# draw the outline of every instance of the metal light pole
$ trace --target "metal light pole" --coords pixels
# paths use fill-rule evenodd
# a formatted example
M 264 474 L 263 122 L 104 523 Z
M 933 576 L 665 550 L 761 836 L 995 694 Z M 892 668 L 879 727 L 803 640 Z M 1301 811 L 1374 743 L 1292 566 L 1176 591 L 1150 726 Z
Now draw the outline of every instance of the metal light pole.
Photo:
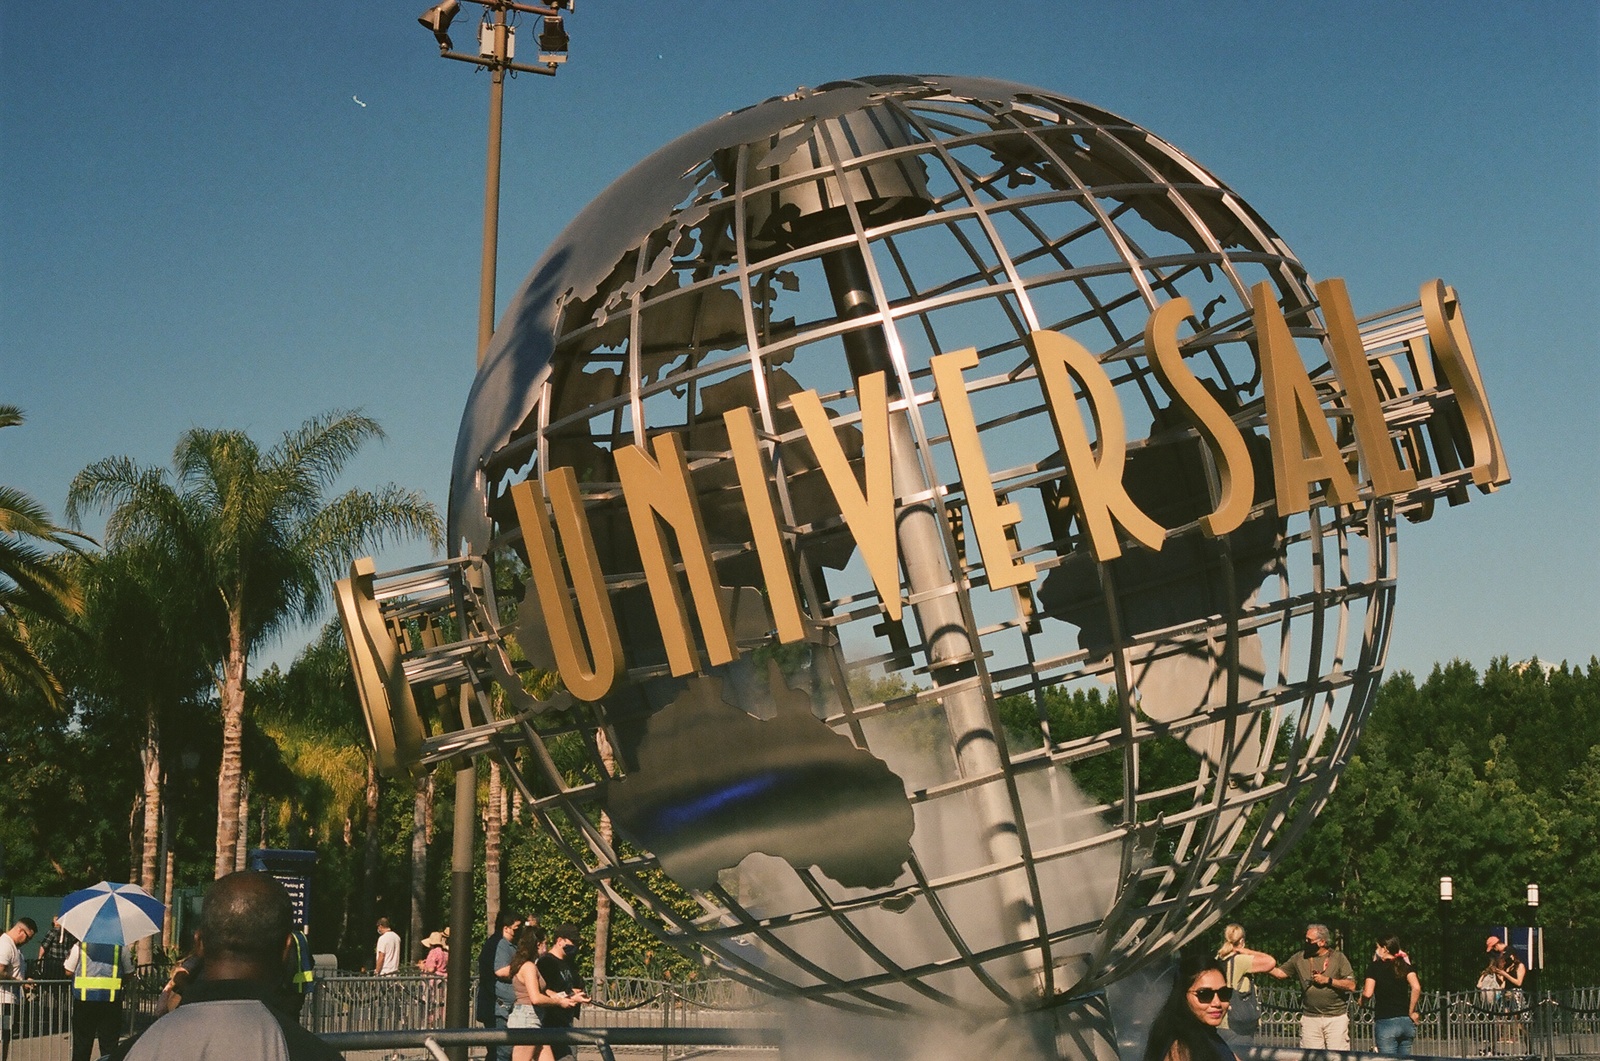
M 1538 920 L 1540 901 L 1540 889 L 1538 883 L 1530 882 L 1526 885 L 1525 902 L 1525 910 L 1529 933 L 1529 944 L 1528 967 L 1531 973 L 1537 975 L 1543 964 L 1542 932 L 1539 927 Z
M 435 34 L 441 57 L 469 63 L 491 71 L 477 349 L 477 364 L 481 367 L 493 334 L 494 324 L 504 82 L 507 70 L 553 76 L 565 60 L 568 40 L 559 11 L 572 8 L 572 0 L 554 0 L 548 5 L 523 4 L 506 0 L 469 0 L 486 9 L 479 27 L 477 56 L 456 52 L 447 30 L 460 9 L 459 0 L 445 0 L 423 13 L 417 20 Z M 469 1024 L 471 964 L 475 940 L 472 896 L 476 799 L 476 773 L 473 759 L 464 755 L 456 765 L 450 925 L 454 943 L 447 968 L 446 1026 L 466 1028 Z M 539 66 L 514 63 L 515 28 L 508 22 L 508 12 L 518 12 L 541 17 Z M 467 710 L 468 689 L 463 686 L 460 703 L 462 726 L 471 726 Z M 451 1052 L 465 1061 L 466 1047 L 457 1047 Z
M 1441 958 L 1440 989 L 1447 991 L 1451 962 L 1451 936 L 1450 927 L 1453 896 L 1453 879 L 1449 876 L 1441 876 L 1439 880 L 1438 907 L 1438 916 L 1440 927 L 1440 942 Z

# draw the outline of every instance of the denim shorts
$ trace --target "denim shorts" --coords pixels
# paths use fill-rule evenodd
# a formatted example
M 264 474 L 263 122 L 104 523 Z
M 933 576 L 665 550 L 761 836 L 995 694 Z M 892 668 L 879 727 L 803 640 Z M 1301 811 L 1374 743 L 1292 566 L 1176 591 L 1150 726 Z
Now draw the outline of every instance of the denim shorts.
M 515 1005 L 507 1021 L 507 1027 L 513 1029 L 519 1029 L 538 1028 L 542 1027 L 535 1006 L 520 1003 Z

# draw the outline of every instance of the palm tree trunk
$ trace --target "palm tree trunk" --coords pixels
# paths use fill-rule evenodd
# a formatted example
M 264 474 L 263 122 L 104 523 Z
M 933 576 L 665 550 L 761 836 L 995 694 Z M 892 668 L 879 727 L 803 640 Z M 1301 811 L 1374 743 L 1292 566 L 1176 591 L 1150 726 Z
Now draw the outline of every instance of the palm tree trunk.
M 411 874 L 410 945 L 414 948 L 423 937 L 423 921 L 427 891 L 428 820 L 433 791 L 433 774 L 430 772 L 417 781 L 414 799 L 413 830 L 411 850 Z
M 178 941 L 176 935 L 176 918 L 172 912 L 172 903 L 174 887 L 174 871 L 175 853 L 171 844 L 171 809 L 163 808 L 161 827 L 163 836 L 164 856 L 162 890 L 162 901 L 168 913 L 164 923 L 163 946 L 170 952 Z
M 248 778 L 241 777 L 239 785 L 238 821 L 232 870 L 236 872 L 246 868 L 248 841 L 247 837 L 250 811 Z
M 379 808 L 379 777 L 374 757 L 369 753 L 367 761 L 367 782 L 365 796 L 363 854 L 360 886 L 357 890 L 356 933 L 364 933 L 370 931 L 374 923 L 373 899 L 377 883 L 379 848 L 378 828 Z M 362 935 L 361 940 L 364 945 L 367 938 Z M 351 945 L 346 939 L 344 945 Z
M 499 761 L 491 757 L 489 769 L 489 791 L 485 817 L 485 871 L 486 893 L 486 924 L 492 929 L 498 919 L 501 891 L 501 865 L 504 793 Z
M 612 903 L 608 894 L 603 887 L 596 893 L 596 912 L 593 978 L 597 987 L 603 985 L 607 977 L 609 930 L 612 912 Z M 599 730 L 596 734 L 598 748 L 607 777 L 613 777 L 617 771 L 614 753 L 604 730 Z M 598 826 L 602 842 L 609 849 L 613 843 L 613 826 L 608 813 L 601 811 Z
M 161 820 L 162 803 L 160 737 L 157 713 L 154 703 L 146 702 L 145 735 L 140 755 L 143 772 L 144 807 L 143 812 L 143 841 L 138 882 L 151 895 L 157 894 L 158 853 L 161 845 Z M 153 939 L 147 938 L 138 942 L 135 952 L 138 965 L 150 965 L 153 959 Z
M 216 836 L 214 876 L 220 878 L 235 870 L 240 829 L 239 812 L 243 779 L 242 740 L 245 703 L 245 677 L 248 655 L 244 640 L 243 617 L 235 601 L 229 609 L 229 642 L 221 690 L 222 750 L 218 781 L 218 824 Z
M 373 925 L 373 891 L 378 885 L 378 764 L 369 748 L 366 752 L 366 797 L 362 812 L 362 868 L 346 906 L 344 925 L 339 932 L 339 954 L 343 954 L 354 945 L 350 939 L 353 918 L 356 932 L 368 931 Z

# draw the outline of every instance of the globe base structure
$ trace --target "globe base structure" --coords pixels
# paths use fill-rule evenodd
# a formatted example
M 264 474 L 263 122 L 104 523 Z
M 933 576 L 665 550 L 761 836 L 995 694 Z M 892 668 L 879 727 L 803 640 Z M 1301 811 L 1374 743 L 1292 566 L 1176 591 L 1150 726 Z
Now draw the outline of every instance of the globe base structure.
M 1357 318 L 1339 281 L 1314 281 L 1269 224 L 1211 172 L 1158 136 L 1095 106 L 1025 86 L 974 78 L 889 76 L 806 89 L 721 117 L 660 149 L 594 199 L 537 264 L 502 320 L 468 401 L 455 454 L 450 523 L 462 554 L 445 564 L 378 575 L 369 564 L 341 586 L 341 607 L 381 766 L 394 773 L 463 753 L 496 755 L 565 856 L 629 915 L 735 977 L 784 997 L 864 1014 L 959 1013 L 972 1020 L 1074 1007 L 1208 928 L 1270 871 L 1326 800 L 1361 728 L 1382 671 L 1396 596 L 1396 526 L 1509 479 L 1455 292 L 1437 281 L 1397 308 Z

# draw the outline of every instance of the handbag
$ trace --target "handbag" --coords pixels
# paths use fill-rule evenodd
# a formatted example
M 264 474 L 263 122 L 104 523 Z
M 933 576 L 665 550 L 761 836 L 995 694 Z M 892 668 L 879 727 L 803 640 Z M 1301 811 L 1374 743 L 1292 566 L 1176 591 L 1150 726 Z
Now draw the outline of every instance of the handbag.
M 1259 1022 L 1261 1013 L 1258 1000 L 1253 990 L 1253 984 L 1249 973 L 1235 975 L 1234 971 L 1238 956 L 1231 956 L 1228 960 L 1228 979 L 1235 989 L 1228 1016 L 1230 1030 L 1246 1034 L 1253 1034 Z
M 1485 972 L 1478 979 L 1476 986 L 1480 993 L 1479 1005 L 1485 1008 L 1493 1008 L 1497 1002 L 1500 988 L 1499 979 L 1491 972 Z

